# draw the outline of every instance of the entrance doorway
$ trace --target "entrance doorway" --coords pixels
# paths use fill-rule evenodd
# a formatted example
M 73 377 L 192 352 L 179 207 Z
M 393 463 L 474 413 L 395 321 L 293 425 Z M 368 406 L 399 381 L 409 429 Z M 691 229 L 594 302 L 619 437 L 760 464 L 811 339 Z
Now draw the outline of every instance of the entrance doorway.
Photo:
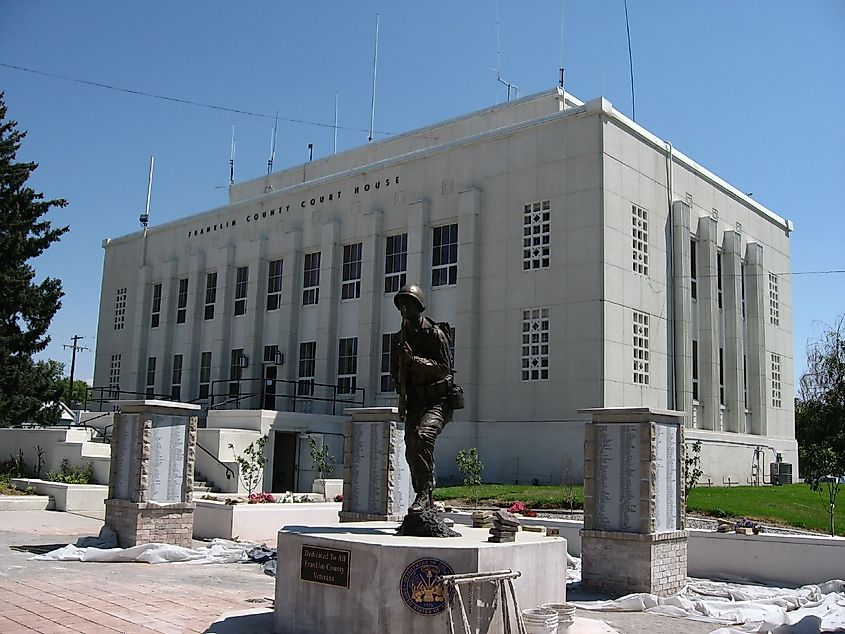
M 276 410 L 276 383 L 278 368 L 276 365 L 265 365 L 264 368 L 263 394 L 262 403 L 262 409 L 271 410 Z
M 272 492 L 296 491 L 296 467 L 298 434 L 294 432 L 286 432 L 276 431 L 274 435 L 272 473 Z

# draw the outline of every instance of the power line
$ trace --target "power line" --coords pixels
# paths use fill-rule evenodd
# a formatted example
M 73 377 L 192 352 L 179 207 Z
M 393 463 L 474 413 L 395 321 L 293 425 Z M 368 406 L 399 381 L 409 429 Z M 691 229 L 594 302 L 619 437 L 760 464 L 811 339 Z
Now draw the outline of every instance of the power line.
M 274 115 L 235 108 L 153 93 L 114 85 L 106 83 L 82 79 L 0 62 L 0 67 L 26 72 L 38 75 L 105 89 L 177 103 L 255 117 L 270 119 L 276 119 Z M 335 123 L 326 123 L 283 117 L 278 118 L 284 121 L 299 124 L 330 128 L 336 128 Z M 358 132 L 370 132 L 369 129 L 358 128 L 346 126 L 339 126 L 340 129 Z M 398 133 L 378 131 L 379 134 L 393 136 Z

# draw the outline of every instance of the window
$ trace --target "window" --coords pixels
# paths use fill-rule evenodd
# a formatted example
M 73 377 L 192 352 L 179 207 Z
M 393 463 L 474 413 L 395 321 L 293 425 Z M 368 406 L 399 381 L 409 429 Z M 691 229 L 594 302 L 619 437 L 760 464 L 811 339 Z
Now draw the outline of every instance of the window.
M 229 397 L 238 397 L 240 393 L 240 382 L 242 378 L 242 374 L 241 359 L 244 354 L 244 349 L 239 348 L 237 349 L 232 349 L 230 355 L 229 382 Z
M 211 378 L 211 367 L 212 353 L 208 351 L 201 352 L 199 384 L 199 399 L 205 399 L 209 397 Z
M 457 223 L 433 228 L 432 261 L 432 287 L 457 284 L 458 227 Z
M 283 260 L 279 259 L 277 260 L 269 261 L 268 282 L 266 310 L 271 311 L 278 309 L 281 303 L 282 280 L 283 266 Z
M 305 259 L 303 275 L 303 297 L 302 301 L 303 305 L 313 305 L 318 304 L 319 300 L 320 269 L 321 253 L 316 252 L 305 255 Z
M 781 355 L 772 353 L 771 356 L 771 380 L 772 402 L 772 406 L 776 408 L 781 408 L 782 406 L 781 368 Z
M 740 268 L 741 294 L 741 304 L 742 316 L 744 320 L 746 316 L 746 296 L 745 273 L 745 265 L 746 264 L 742 263 Z
M 385 293 L 395 293 L 406 284 L 407 256 L 407 233 L 394 236 L 387 236 L 386 241 L 385 266 Z
M 694 401 L 699 401 L 699 379 L 698 356 L 698 341 L 693 339 L 692 344 L 692 397 Z
M 719 309 L 723 309 L 723 277 L 722 254 L 717 252 L 717 304 Z
M 177 402 L 181 399 L 182 368 L 183 364 L 183 354 L 175 354 L 173 358 L 173 362 L 171 382 L 171 398 Z
M 361 281 L 362 242 L 343 246 L 341 299 L 343 300 L 360 298 Z
M 151 328 L 155 328 L 159 326 L 160 322 L 161 303 L 162 293 L 162 284 L 160 283 L 153 286 L 151 318 Z
M 206 320 L 210 320 L 214 318 L 215 307 L 217 288 L 217 272 L 206 273 L 206 290 L 205 295 L 204 318 Z
M 357 385 L 357 353 L 358 341 L 357 337 L 340 339 L 338 353 L 338 367 L 337 394 L 350 394 L 354 393 Z
M 778 276 L 770 273 L 769 276 L 769 297 L 770 319 L 770 325 L 779 326 L 779 301 Z
M 112 354 L 111 356 L 109 372 L 109 398 L 119 398 L 120 382 L 121 354 Z
M 125 321 L 126 304 L 127 292 L 127 288 L 121 288 L 116 291 L 114 318 L 114 330 L 120 330 L 124 329 Z
M 632 205 L 632 251 L 633 271 L 643 275 L 648 276 L 648 212 L 636 205 Z
M 748 392 L 747 369 L 747 358 L 745 354 L 743 354 L 743 400 L 745 403 L 745 408 L 746 410 L 750 409 L 748 402 Z
M 179 280 L 179 286 L 177 300 L 177 314 L 176 323 L 179 324 L 185 323 L 186 319 L 186 310 L 188 299 L 188 286 L 189 282 L 188 278 L 183 278 Z
M 235 296 L 234 316 L 244 315 L 246 312 L 247 292 L 248 286 L 249 268 L 245 266 L 246 267 L 237 267 L 236 272 Z
M 690 244 L 690 264 L 691 286 L 691 298 L 695 300 L 697 297 L 697 242 L 695 239 L 691 239 Z
M 723 406 L 725 405 L 725 394 L 724 371 L 724 350 L 721 346 L 719 349 L 719 387 L 720 405 Z
M 521 376 L 523 381 L 545 380 L 549 378 L 549 308 L 535 308 L 523 310 L 522 329 L 522 344 L 521 348 L 522 364 Z
M 155 394 L 155 386 L 156 364 L 156 357 L 149 357 L 148 359 L 146 377 L 146 385 L 145 394 L 147 398 L 153 398 Z
M 523 216 L 523 270 L 529 270 L 541 268 L 548 268 L 550 264 L 550 200 L 535 202 L 524 205 Z
M 636 384 L 645 385 L 649 385 L 649 315 L 633 310 L 633 382 Z
M 395 383 L 390 373 L 390 367 L 391 357 L 394 353 L 400 337 L 399 333 L 382 334 L 382 340 L 380 364 L 380 393 L 391 393 L 396 391 Z
M 299 355 L 297 395 L 314 395 L 315 360 L 316 356 L 316 342 L 313 341 L 300 343 Z

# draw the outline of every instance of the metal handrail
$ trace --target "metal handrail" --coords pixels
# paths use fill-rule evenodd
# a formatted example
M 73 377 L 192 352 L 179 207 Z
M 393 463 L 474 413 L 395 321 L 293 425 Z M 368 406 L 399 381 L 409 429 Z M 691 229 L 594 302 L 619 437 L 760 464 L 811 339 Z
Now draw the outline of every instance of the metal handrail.
M 355 387 L 350 395 L 355 396 L 360 395 L 360 401 L 356 398 L 348 399 L 338 397 L 339 386 L 335 384 L 327 384 L 308 381 L 309 388 L 328 388 L 331 392 L 331 397 L 316 396 L 312 394 L 299 394 L 300 380 L 271 379 L 263 378 L 249 378 L 251 379 L 216 380 L 211 382 L 209 398 L 209 409 L 219 409 L 234 402 L 239 410 L 241 401 L 258 396 L 262 399 L 266 396 L 293 399 L 293 411 L 296 411 L 297 400 L 324 402 L 332 402 L 332 414 L 336 414 L 337 404 L 354 405 L 363 407 L 366 399 L 366 389 Z M 261 381 L 261 389 L 241 394 L 241 384 L 250 384 Z M 276 385 L 288 386 L 292 388 L 282 393 L 276 393 Z M 237 383 L 238 394 L 230 394 L 228 387 Z M 225 396 L 230 398 L 215 404 L 215 396 Z M 215 387 L 222 385 L 227 387 L 215 395 Z M 273 390 L 268 392 L 267 388 L 272 385 Z
M 227 480 L 231 479 L 234 475 L 234 471 L 227 465 L 221 461 L 216 456 L 197 441 L 195 445 L 203 451 L 226 470 L 226 476 Z

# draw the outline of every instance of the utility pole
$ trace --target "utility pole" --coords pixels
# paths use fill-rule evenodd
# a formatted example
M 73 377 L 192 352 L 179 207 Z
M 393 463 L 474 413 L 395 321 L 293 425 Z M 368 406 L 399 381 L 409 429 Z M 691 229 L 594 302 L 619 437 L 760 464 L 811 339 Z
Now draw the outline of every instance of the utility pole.
M 72 359 L 70 373 L 70 378 L 68 392 L 68 406 L 70 407 L 72 400 L 72 396 L 74 377 L 76 355 L 77 351 L 90 351 L 90 348 L 78 345 L 78 341 L 84 338 L 83 336 L 75 335 L 70 339 L 74 342 L 70 345 L 64 343 L 62 348 L 66 349 L 70 348 L 72 351 Z

